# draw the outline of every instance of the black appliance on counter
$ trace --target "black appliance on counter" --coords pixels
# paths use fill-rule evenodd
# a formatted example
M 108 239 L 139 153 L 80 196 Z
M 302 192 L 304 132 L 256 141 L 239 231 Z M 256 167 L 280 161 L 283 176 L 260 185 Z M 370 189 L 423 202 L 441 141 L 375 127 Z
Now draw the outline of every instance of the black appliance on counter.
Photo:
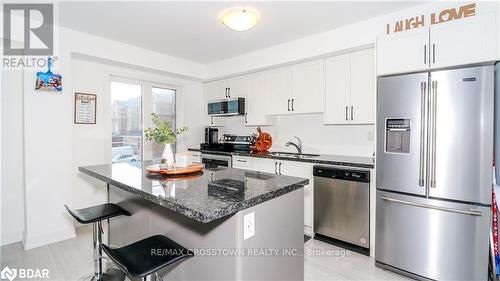
M 205 128 L 205 144 L 217 144 L 218 142 L 218 129 L 216 128 L 212 128 L 209 127 Z

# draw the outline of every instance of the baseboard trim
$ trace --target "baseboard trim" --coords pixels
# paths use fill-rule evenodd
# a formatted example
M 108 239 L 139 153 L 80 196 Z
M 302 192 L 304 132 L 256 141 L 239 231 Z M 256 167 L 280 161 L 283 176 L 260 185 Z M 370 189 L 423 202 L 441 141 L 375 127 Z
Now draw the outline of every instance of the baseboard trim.
M 24 231 L 23 230 L 19 230 L 19 231 L 10 232 L 1 234 L 1 246 L 3 246 L 23 241 L 23 235 Z
M 75 229 L 73 228 L 69 230 L 67 228 L 47 233 L 31 236 L 27 235 L 23 242 L 25 250 L 27 250 L 39 247 L 58 242 L 76 237 Z
M 304 226 L 304 234 L 312 237 L 313 235 L 312 228 L 308 226 Z

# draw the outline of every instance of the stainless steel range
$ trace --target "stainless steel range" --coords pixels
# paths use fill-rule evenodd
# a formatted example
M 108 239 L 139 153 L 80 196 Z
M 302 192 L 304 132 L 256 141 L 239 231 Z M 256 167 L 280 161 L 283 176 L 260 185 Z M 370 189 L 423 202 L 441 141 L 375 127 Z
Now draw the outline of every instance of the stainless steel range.
M 448 280 L 487 280 L 492 178 L 493 134 L 494 65 L 445 70 L 386 77 L 378 77 L 376 179 L 377 193 L 376 200 L 376 265 L 421 279 Z
M 232 158 L 230 153 L 234 152 L 243 151 L 250 151 L 252 143 L 255 137 L 248 135 L 242 135 L 224 134 L 218 143 L 202 144 L 200 146 L 202 153 L 201 157 L 203 163 L 210 167 L 221 166 L 232 167 Z

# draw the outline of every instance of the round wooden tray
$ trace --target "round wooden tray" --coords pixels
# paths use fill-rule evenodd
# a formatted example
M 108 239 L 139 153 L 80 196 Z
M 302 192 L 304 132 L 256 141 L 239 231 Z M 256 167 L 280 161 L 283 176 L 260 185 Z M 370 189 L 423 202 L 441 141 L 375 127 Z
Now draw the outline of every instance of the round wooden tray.
M 145 167 L 145 171 L 148 173 L 154 174 L 169 175 L 179 175 L 195 173 L 202 171 L 204 168 L 204 164 L 200 164 L 196 163 L 191 165 L 187 167 L 181 167 L 168 170 L 169 169 L 161 169 L 159 164 L 157 164 Z

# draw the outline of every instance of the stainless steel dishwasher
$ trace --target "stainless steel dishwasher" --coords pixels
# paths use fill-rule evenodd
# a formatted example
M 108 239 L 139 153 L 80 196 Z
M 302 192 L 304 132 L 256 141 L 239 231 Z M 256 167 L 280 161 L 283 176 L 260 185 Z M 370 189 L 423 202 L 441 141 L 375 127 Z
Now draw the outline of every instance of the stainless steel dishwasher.
M 369 192 L 370 174 L 368 170 L 343 169 L 341 168 L 321 166 L 314 166 L 314 232 L 316 238 L 333 238 L 330 242 L 367 254 L 370 246 L 369 241 Z

